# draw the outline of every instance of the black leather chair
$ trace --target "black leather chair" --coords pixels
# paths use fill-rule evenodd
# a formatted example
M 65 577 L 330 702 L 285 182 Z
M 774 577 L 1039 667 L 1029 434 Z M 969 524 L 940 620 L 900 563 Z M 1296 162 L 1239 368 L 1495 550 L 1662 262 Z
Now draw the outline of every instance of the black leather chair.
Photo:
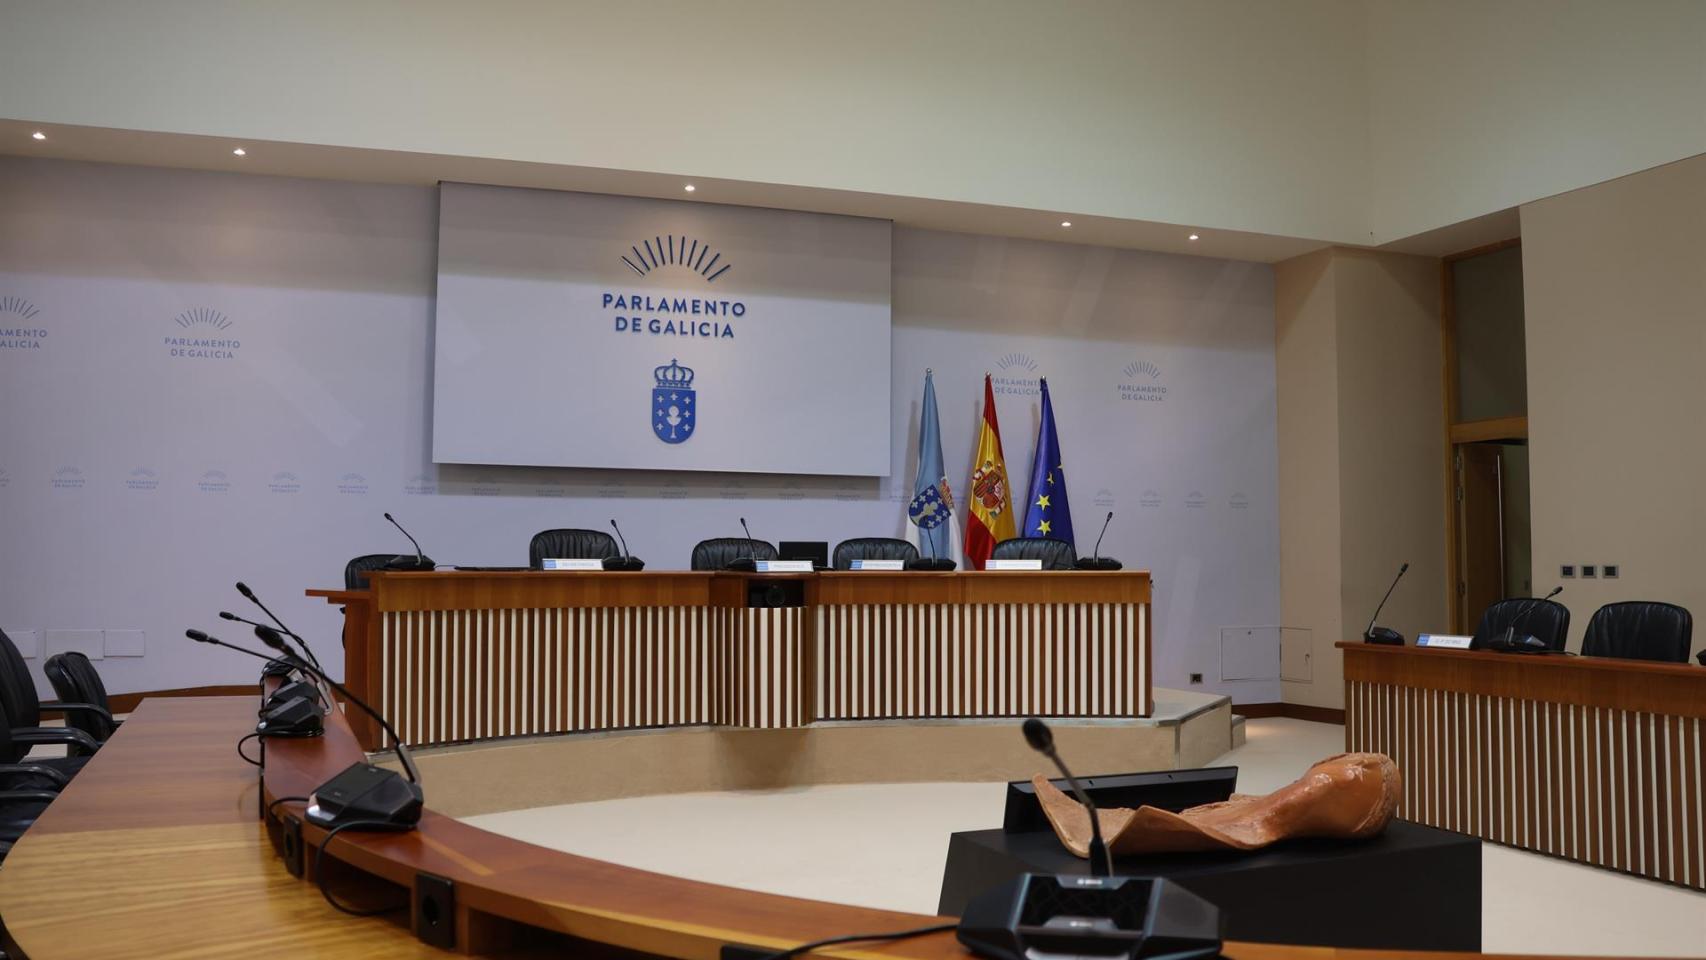
M 846 539 L 835 547 L 832 557 L 832 567 L 837 570 L 850 570 L 854 559 L 900 560 L 908 563 L 919 559 L 919 551 L 914 545 L 902 539 L 877 537 Z
M 66 745 L 69 756 L 62 758 L 46 758 L 34 761 L 72 776 L 98 748 L 100 742 L 76 727 L 50 728 L 40 726 L 43 712 L 71 714 L 82 711 L 100 714 L 111 720 L 110 712 L 92 704 L 80 703 L 63 703 L 46 707 L 41 704 L 23 657 L 9 636 L 0 629 L 0 708 L 8 719 L 7 738 L 0 746 L 0 763 L 19 763 L 36 745 Z
M 81 652 L 71 651 L 49 657 L 43 665 L 43 669 L 59 700 L 66 703 L 86 703 L 95 705 L 106 711 L 105 715 L 89 711 L 76 711 L 66 715 L 66 724 L 87 733 L 98 742 L 104 743 L 121 726 L 121 721 L 112 718 L 112 708 L 103 682 L 87 656 Z
M 1650 601 L 1630 601 L 1607 604 L 1595 611 L 1586 629 L 1582 650 L 1584 656 L 1604 657 L 1686 663 L 1692 643 L 1692 615 L 1687 609 L 1670 603 Z
M 595 559 L 602 560 L 619 556 L 620 552 L 615 538 L 607 533 L 595 530 L 562 528 L 542 531 L 533 537 L 529 545 L 530 565 L 532 569 L 543 569 L 543 560 L 548 559 Z
M 367 573 L 377 570 L 382 570 L 396 556 L 396 553 L 368 554 L 353 558 L 345 566 L 345 590 L 364 590 L 368 588 Z
M 767 541 L 730 537 L 704 540 L 694 546 L 691 556 L 691 569 L 695 571 L 712 571 L 724 569 L 730 561 L 742 558 L 757 560 L 775 560 L 779 555 L 777 548 Z
M 69 782 L 69 774 L 43 761 L 38 760 L 22 763 L 0 763 L 0 860 Z M 3 709 L 0 709 L 0 754 L 11 754 L 10 726 Z
M 1474 632 L 1472 649 L 1485 649 L 1494 641 L 1503 637 L 1508 627 L 1516 626 L 1516 635 L 1532 635 L 1546 644 L 1549 649 L 1560 651 L 1565 648 L 1571 617 L 1569 610 L 1563 605 L 1555 601 L 1526 598 L 1508 598 L 1494 602 L 1484 611 Z
M 1043 537 L 1024 537 L 1005 540 L 995 545 L 991 559 L 1041 559 L 1043 570 L 1073 570 L 1076 565 L 1076 556 L 1072 544 L 1059 539 Z

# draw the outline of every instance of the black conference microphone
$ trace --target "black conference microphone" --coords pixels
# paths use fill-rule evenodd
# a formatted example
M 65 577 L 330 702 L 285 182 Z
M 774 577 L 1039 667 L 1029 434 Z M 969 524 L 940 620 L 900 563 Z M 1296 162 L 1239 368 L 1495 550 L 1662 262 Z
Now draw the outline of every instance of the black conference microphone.
M 1375 623 L 1380 613 L 1402 576 L 1407 572 L 1409 565 L 1406 561 L 1401 566 L 1400 570 L 1374 613 L 1363 636 L 1365 643 L 1403 646 L 1406 638 L 1400 633 L 1385 627 L 1376 627 Z
M 929 554 L 927 558 L 915 558 L 907 562 L 906 568 L 911 570 L 933 572 L 948 572 L 956 569 L 956 563 L 949 558 L 939 557 L 935 555 L 933 538 L 928 530 L 920 528 L 920 539 L 925 545 Z
M 306 695 L 296 694 L 277 702 L 270 698 L 261 710 L 255 733 L 263 737 L 290 737 L 294 738 L 320 736 L 323 732 L 322 714 L 318 705 Z M 193 641 L 222 647 L 267 661 L 269 665 L 282 663 L 286 661 L 225 642 L 200 630 L 186 630 L 185 635 Z M 319 690 L 314 690 L 317 699 L 320 695 Z M 294 666 L 287 666 L 287 670 L 293 670 Z
M 315 666 L 319 666 L 318 660 L 306 643 L 296 634 L 283 624 L 281 620 L 272 612 L 244 582 L 238 581 L 235 586 L 239 593 L 262 610 L 277 627 L 283 633 L 297 639 Z
M 1099 554 L 1100 545 L 1115 514 L 1111 509 L 1107 514 L 1093 551 L 1093 555 L 1089 558 L 1079 557 L 1075 565 L 1079 570 L 1102 571 L 1116 571 L 1123 568 L 1123 564 L 1115 558 L 1101 558 Z
M 418 772 L 403 740 L 384 717 L 348 689 L 315 666 L 302 662 L 279 632 L 266 626 L 256 626 L 255 633 L 263 642 L 318 678 L 375 720 L 390 738 L 395 752 L 407 776 L 407 780 L 392 771 L 359 760 L 313 791 L 304 817 L 316 825 L 328 828 L 356 822 L 369 829 L 412 830 L 421 817 L 424 797 Z
M 385 569 L 393 571 L 433 571 L 437 565 L 424 555 L 418 542 L 388 511 L 382 515 L 410 540 L 416 552 L 413 558 L 402 555 L 395 556 L 385 564 Z
M 606 571 L 636 572 L 644 570 L 644 562 L 630 553 L 616 520 L 612 518 L 610 523 L 621 545 L 622 553 L 621 557 L 607 558 L 603 559 L 603 566 Z
M 1527 618 L 1536 607 L 1562 592 L 1563 586 L 1559 585 L 1543 598 L 1529 598 L 1508 626 L 1494 648 L 1503 652 L 1528 653 L 1542 653 L 1551 651 L 1548 645 L 1531 634 L 1525 633 L 1519 637 L 1516 633 L 1517 626 L 1525 624 Z
M 739 521 L 746 535 L 746 540 L 748 551 L 747 555 L 732 559 L 725 565 L 724 569 L 729 571 L 748 572 L 756 572 L 756 541 L 752 539 L 745 517 L 740 517 Z
M 221 611 L 217 614 L 221 619 L 243 623 L 252 626 L 262 626 L 263 624 L 236 615 L 227 611 Z M 284 634 L 300 641 L 301 638 L 292 632 L 287 630 L 280 630 Z
M 1022 726 L 1024 737 L 1032 748 L 1050 758 L 1068 782 L 1073 792 L 1088 811 L 1091 827 L 1091 839 L 1088 852 L 1092 875 L 1098 877 L 1113 876 L 1111 856 L 1102 837 L 1097 806 L 1060 758 L 1054 747 L 1052 731 L 1042 720 L 1034 717 L 1025 720 Z

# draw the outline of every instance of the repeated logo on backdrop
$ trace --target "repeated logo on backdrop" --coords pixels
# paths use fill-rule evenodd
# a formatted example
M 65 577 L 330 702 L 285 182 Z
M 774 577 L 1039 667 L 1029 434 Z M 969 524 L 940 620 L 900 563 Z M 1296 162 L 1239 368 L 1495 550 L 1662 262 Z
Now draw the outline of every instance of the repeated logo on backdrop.
M 1128 363 L 1121 371 L 1122 375 L 1117 385 L 1120 400 L 1130 402 L 1162 402 L 1166 400 L 1167 386 L 1158 382 L 1163 371 L 1155 364 L 1147 359 Z
M 211 308 L 197 307 L 178 314 L 173 321 L 179 331 L 162 339 L 172 358 L 183 360 L 235 360 L 241 347 L 241 340 L 226 333 L 234 324 L 225 314 Z
M 997 360 L 994 366 L 1001 374 L 991 376 L 991 383 L 994 393 L 1001 395 L 1036 396 L 1040 394 L 1040 378 L 1026 375 L 1038 371 L 1038 363 L 1027 354 L 1019 352 L 1005 354 Z
M 0 296 L 0 351 L 41 350 L 48 335 L 48 331 L 30 322 L 40 313 L 39 308 L 28 300 L 17 296 Z
M 157 489 L 159 485 L 159 477 L 156 471 L 146 467 L 139 467 L 131 470 L 125 480 L 125 487 L 130 490 L 137 491 L 152 491 Z

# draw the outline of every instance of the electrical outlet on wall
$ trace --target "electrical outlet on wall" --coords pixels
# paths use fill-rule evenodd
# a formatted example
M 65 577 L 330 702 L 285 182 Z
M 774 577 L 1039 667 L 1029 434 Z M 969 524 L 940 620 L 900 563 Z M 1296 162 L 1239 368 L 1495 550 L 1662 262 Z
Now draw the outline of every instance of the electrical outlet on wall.
M 1573 579 L 1576 575 L 1576 570 L 1575 565 L 1560 565 L 1560 577 L 1563 579 Z
M 1189 676 L 1189 683 L 1195 685 L 1199 685 L 1203 683 L 1203 674 L 1199 673 L 1191 673 Z
M 1619 577 L 1620 566 L 1616 564 L 1604 564 L 1601 568 L 1603 578 L 1608 579 L 1614 579 Z
M 1585 564 L 1580 567 L 1581 573 L 1581 577 L 1586 578 L 1597 578 L 1597 568 L 1595 565 Z

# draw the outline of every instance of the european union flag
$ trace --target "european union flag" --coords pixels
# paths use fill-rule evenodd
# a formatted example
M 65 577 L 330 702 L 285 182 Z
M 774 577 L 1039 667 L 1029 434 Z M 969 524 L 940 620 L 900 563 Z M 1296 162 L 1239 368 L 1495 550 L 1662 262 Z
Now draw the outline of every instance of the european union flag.
M 1046 378 L 1041 381 L 1042 411 L 1030 486 L 1030 496 L 1020 537 L 1050 537 L 1072 543 L 1074 539 L 1062 457 Z

